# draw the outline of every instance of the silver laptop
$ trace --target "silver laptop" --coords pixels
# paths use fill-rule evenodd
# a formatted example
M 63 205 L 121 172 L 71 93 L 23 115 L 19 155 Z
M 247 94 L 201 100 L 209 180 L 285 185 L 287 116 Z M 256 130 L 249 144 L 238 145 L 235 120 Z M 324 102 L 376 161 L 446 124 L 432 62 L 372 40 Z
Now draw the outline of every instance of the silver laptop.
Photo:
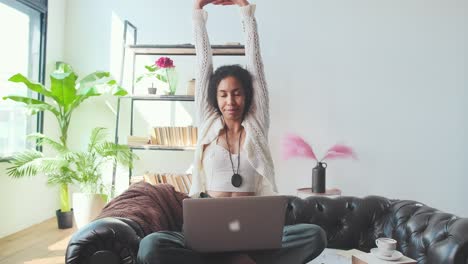
M 220 252 L 276 249 L 281 247 L 283 230 L 287 205 L 287 198 L 284 196 L 258 196 L 254 197 L 210 198 L 187 199 L 183 200 L 183 230 L 186 246 L 191 249 L 200 252 Z

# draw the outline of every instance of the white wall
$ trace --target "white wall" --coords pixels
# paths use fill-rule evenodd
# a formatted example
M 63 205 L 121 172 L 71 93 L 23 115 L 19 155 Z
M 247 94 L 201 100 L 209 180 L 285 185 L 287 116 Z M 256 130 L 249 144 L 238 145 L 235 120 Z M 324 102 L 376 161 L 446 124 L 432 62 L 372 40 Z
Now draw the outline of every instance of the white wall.
M 386 1 L 364 0 L 348 1 L 300 0 L 288 5 L 283 1 L 258 0 L 257 17 L 266 72 L 271 94 L 271 124 L 270 139 L 279 188 L 282 193 L 294 194 L 297 187 L 309 186 L 313 162 L 306 160 L 280 160 L 280 139 L 286 133 L 292 131 L 303 135 L 314 147 L 318 154 L 336 142 L 344 142 L 353 146 L 359 155 L 359 161 L 329 161 L 328 186 L 340 187 L 346 195 L 363 196 L 373 194 L 394 198 L 419 200 L 436 208 L 468 217 L 464 187 L 468 185 L 468 178 L 464 177 L 468 168 L 468 141 L 465 135 L 468 130 L 466 64 L 468 57 L 468 2 L 461 0 L 443 0 Z M 98 69 L 111 71 L 118 75 L 118 52 L 114 50 L 116 43 L 115 21 L 128 19 L 139 28 L 139 43 L 171 44 L 192 42 L 191 27 L 191 2 L 186 0 L 158 1 L 151 0 L 117 1 L 69 0 L 67 7 L 66 46 L 65 58 L 78 72 L 87 73 Z M 108 102 L 115 108 L 115 99 L 107 98 L 91 100 L 76 112 L 70 135 L 76 146 L 82 145 L 83 137 L 96 125 L 114 128 L 114 114 L 104 103 Z M 210 18 L 208 27 L 212 43 L 218 44 L 230 41 L 243 42 L 236 7 L 209 7 Z M 142 162 L 146 168 L 167 170 L 177 162 L 185 169 L 190 163 L 190 155 L 180 158 L 171 153 L 153 153 Z M 158 122 L 148 120 L 145 115 L 166 119 L 168 114 L 161 114 L 161 108 L 141 107 L 137 119 L 144 122 L 139 133 Z
M 59 201 L 58 188 L 54 187 L 50 187 L 46 185 L 46 177 L 42 175 L 23 179 L 12 179 L 6 175 L 6 169 L 10 165 L 6 163 L 0 163 L 0 210 L 1 214 L 0 237 L 3 237 L 55 216 L 55 212 L 59 207 Z M 64 43 L 65 1 L 59 0 L 49 0 L 49 10 L 47 40 L 47 64 L 46 71 L 48 75 L 53 70 L 55 61 L 63 59 Z M 44 122 L 44 133 L 52 137 L 56 137 L 56 121 L 50 116 L 46 114 Z

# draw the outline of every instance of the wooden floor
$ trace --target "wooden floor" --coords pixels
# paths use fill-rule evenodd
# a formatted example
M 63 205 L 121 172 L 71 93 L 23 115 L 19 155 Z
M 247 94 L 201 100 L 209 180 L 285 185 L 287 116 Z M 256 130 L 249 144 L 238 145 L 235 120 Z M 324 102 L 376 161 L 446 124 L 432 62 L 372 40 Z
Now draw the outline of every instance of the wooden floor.
M 0 264 L 63 264 L 64 262 L 65 251 L 69 240 L 76 228 L 64 229 L 65 230 L 58 229 L 56 219 L 55 217 L 26 229 L 6 237 L 0 239 Z

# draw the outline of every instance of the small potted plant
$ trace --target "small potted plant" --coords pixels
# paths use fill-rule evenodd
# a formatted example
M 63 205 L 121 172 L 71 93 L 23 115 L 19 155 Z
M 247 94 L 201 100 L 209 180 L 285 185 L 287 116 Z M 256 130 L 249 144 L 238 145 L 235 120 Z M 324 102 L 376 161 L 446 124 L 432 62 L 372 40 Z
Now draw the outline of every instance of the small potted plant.
M 94 219 L 101 211 L 105 205 L 112 190 L 105 185 L 102 180 L 103 166 L 116 163 L 132 169 L 133 161 L 138 158 L 130 149 L 127 145 L 116 144 L 106 139 L 108 135 L 104 127 L 98 127 L 92 131 L 86 151 L 72 151 L 67 156 L 67 160 L 70 164 L 69 168 L 73 176 L 74 182 L 79 183 L 80 192 L 73 193 L 72 198 L 74 210 L 75 221 L 78 228 L 80 228 Z
M 160 57 L 154 64 L 145 66 L 148 71 L 142 75 L 137 78 L 136 81 L 138 83 L 144 80 L 151 80 L 151 87 L 148 88 L 148 94 L 156 94 L 157 89 L 154 85 L 154 81 L 159 82 L 165 84 L 167 87 L 164 94 L 174 95 L 176 91 L 178 78 L 177 79 L 177 74 L 173 60 L 167 57 Z

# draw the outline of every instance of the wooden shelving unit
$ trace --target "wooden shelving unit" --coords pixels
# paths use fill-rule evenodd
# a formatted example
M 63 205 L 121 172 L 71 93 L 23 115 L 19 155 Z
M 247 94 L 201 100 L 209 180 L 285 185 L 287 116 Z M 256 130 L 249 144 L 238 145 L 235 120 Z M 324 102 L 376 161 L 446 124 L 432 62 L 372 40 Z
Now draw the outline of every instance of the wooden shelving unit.
M 133 136 L 134 110 L 134 103 L 140 101 L 169 101 L 194 102 L 194 96 L 184 95 L 141 95 L 135 94 L 135 64 L 136 56 L 167 55 L 196 56 L 195 46 L 191 44 L 163 45 L 136 45 L 137 33 L 137 28 L 126 20 L 124 32 L 124 43 L 127 43 L 127 29 L 131 27 L 134 31 L 133 36 L 134 43 L 131 45 L 124 45 L 123 52 L 123 56 L 121 68 L 121 76 L 120 85 L 122 85 L 125 66 L 125 57 L 130 55 L 132 59 L 131 82 L 131 94 L 127 96 L 119 97 L 117 104 L 116 126 L 115 133 L 115 143 L 119 143 L 119 139 L 118 135 L 120 122 L 120 108 L 122 100 L 130 100 L 130 128 L 129 135 Z M 212 45 L 213 56 L 245 56 L 245 47 L 242 45 Z M 129 145 L 130 149 L 143 151 L 147 150 L 166 151 L 194 151 L 196 146 L 175 146 L 151 145 L 147 144 L 137 145 Z M 115 187 L 116 167 L 114 166 L 112 185 Z M 132 171 L 130 168 L 129 173 L 129 183 L 131 183 Z

